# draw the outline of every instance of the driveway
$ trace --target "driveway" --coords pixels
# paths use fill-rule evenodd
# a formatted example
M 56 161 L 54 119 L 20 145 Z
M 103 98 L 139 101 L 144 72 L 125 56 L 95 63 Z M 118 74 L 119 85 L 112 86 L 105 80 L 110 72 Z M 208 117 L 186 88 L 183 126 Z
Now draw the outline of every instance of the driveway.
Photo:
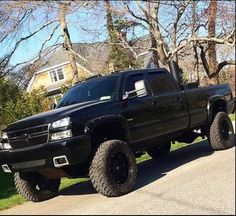
M 116 198 L 107 198 L 100 195 L 95 192 L 90 182 L 83 183 L 73 186 L 68 189 L 61 192 L 58 197 L 48 201 L 40 203 L 27 203 L 2 212 L 0 214 L 52 214 L 56 215 L 61 214 L 110 214 L 200 214 L 235 214 L 235 147 L 224 151 L 212 152 L 206 140 L 180 149 L 171 153 L 167 159 L 160 161 L 151 160 L 141 163 L 138 168 L 138 177 L 136 185 L 134 189 L 130 194 Z

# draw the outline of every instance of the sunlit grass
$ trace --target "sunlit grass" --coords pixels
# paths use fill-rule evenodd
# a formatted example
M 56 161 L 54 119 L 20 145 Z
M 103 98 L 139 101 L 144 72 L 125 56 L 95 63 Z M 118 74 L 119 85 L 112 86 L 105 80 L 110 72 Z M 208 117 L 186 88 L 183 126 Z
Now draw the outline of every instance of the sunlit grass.
M 73 185 L 84 182 L 89 180 L 88 178 L 84 178 L 72 179 L 63 178 L 60 186 L 60 190 L 62 190 L 67 188 Z
M 7 174 L 0 171 L 0 211 L 6 209 L 19 205 L 25 202 L 27 201 L 24 198 L 17 194 L 14 183 L 12 174 Z M 61 182 L 60 189 L 61 190 L 65 189 L 75 184 L 76 184 L 87 181 L 89 179 L 83 178 L 75 179 L 71 179 L 63 178 Z
M 234 114 L 230 114 L 229 116 L 232 121 L 235 121 L 235 117 L 236 113 L 232 113 Z
M 1 171 L 0 172 L 0 210 L 7 209 L 23 203 L 27 201 L 26 200 L 16 193 L 12 174 L 6 174 Z M 60 189 L 61 190 L 65 189 L 73 185 L 90 180 L 86 178 L 71 179 L 63 178 L 61 182 Z M 176 143 L 171 145 L 171 151 L 173 151 L 189 145 L 190 144 L 182 143 Z M 137 158 L 137 163 L 140 163 L 147 160 L 151 159 L 149 155 L 147 153 L 145 154 L 139 158 Z M 201 138 L 199 138 L 194 141 L 196 142 L 201 140 Z

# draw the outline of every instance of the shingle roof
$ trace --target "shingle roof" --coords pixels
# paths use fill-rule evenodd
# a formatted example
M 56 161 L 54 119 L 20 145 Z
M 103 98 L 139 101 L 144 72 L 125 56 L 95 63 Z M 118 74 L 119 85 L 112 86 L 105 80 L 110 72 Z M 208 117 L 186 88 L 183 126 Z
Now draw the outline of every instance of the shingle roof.
M 87 62 L 84 62 L 81 58 L 77 57 L 77 61 L 78 63 L 92 72 L 96 72 L 101 73 L 107 65 L 109 57 L 109 45 L 105 40 L 104 42 L 86 43 L 74 43 L 73 45 L 74 51 L 87 60 Z M 69 61 L 68 55 L 68 51 L 66 51 L 62 46 L 57 49 L 44 66 L 39 69 L 43 70 L 65 62 Z M 150 39 L 147 35 L 142 37 L 135 40 L 131 41 L 131 47 L 132 45 L 134 51 L 138 54 L 144 53 L 148 51 L 148 47 L 150 47 Z M 150 58 L 150 54 L 146 54 L 139 57 L 139 61 L 141 57 L 144 61 L 144 65 L 147 65 Z
M 102 71 L 106 65 L 108 60 L 109 54 L 109 45 L 105 42 L 99 42 L 95 43 L 74 43 L 73 46 L 74 51 L 87 60 L 87 62 L 78 57 L 76 59 L 78 63 L 89 70 L 96 69 L 96 71 Z M 69 61 L 69 59 L 68 55 L 69 51 L 65 50 L 61 45 L 55 52 L 44 66 L 39 69 L 41 70 L 45 70 L 43 69 L 49 68 L 62 63 L 65 62 Z
M 78 53 L 88 61 L 88 63 L 84 62 L 81 58 L 78 58 L 78 60 L 79 64 L 90 70 L 99 72 L 103 71 L 108 62 L 109 56 L 109 44 L 106 42 L 98 42 L 96 43 L 79 43 L 73 44 L 75 51 Z

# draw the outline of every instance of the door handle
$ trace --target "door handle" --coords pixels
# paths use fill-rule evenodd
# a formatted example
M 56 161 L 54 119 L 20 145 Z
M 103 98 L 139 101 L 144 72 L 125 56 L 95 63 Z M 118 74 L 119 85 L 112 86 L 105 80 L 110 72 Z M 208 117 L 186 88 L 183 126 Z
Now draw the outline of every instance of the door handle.
M 181 98 L 180 97 L 176 97 L 174 100 L 174 102 L 180 102 L 181 100 Z

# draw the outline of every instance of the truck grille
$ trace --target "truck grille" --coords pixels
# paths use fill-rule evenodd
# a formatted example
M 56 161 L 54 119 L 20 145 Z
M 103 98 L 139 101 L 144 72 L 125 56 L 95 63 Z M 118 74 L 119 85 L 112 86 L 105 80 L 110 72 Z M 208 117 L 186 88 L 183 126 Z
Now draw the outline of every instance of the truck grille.
M 41 125 L 43 126 L 38 126 L 21 130 L 10 132 L 7 133 L 9 142 L 13 149 L 23 148 L 25 147 L 42 144 L 47 143 L 49 134 L 48 131 L 48 125 Z

